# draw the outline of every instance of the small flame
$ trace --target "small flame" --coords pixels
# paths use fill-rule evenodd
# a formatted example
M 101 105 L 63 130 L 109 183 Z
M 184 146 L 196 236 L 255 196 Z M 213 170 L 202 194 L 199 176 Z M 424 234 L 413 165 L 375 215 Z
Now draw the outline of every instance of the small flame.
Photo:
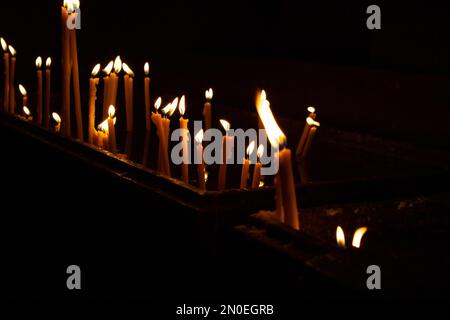
M 74 4 L 72 0 L 65 0 L 64 2 L 64 6 L 70 14 L 71 13 L 74 11 Z
M 129 76 L 134 77 L 134 73 L 129 66 L 125 63 L 122 64 L 123 69 Z
M 41 68 L 42 64 L 42 59 L 39 55 L 35 61 L 36 66 L 39 70 Z
M 195 142 L 198 144 L 202 144 L 204 135 L 204 132 L 202 128 L 195 136 Z
M 73 4 L 73 6 L 77 9 L 81 8 L 80 7 L 80 1 L 78 0 L 72 0 Z
M 205 96 L 207 100 L 212 100 L 213 98 L 213 89 L 211 88 L 209 89 L 205 92 Z
M 362 239 L 364 235 L 367 231 L 367 228 L 365 227 L 361 227 L 363 228 L 360 228 L 355 232 L 352 243 L 352 246 L 356 248 L 360 248 Z
M 16 51 L 10 44 L 9 46 L 9 50 L 12 56 L 15 56 L 17 52 Z
M 26 96 L 27 94 L 27 92 L 25 88 L 22 84 L 19 84 L 19 91 L 21 92 L 22 96 Z
M 204 175 L 205 181 L 206 184 L 208 182 L 209 174 L 206 170 Z
M 220 122 L 226 132 L 228 132 L 230 130 L 231 126 L 231 125 L 228 121 L 224 120 L 220 120 Z
M 256 144 L 255 141 L 252 141 L 249 145 L 246 152 L 247 152 L 247 155 L 250 156 L 253 152 L 255 148 Z
M 261 144 L 258 148 L 257 150 L 257 154 L 258 158 L 262 158 L 262 157 L 264 154 L 264 145 Z
M 338 246 L 343 249 L 346 247 L 345 240 L 345 234 L 343 230 L 340 226 L 338 226 L 336 232 L 336 237 Z
M 146 62 L 144 66 L 144 71 L 146 76 L 148 76 L 150 72 L 150 66 L 149 62 Z
M 260 181 L 259 186 L 259 188 L 265 187 L 263 186 L 265 185 L 264 181 Z
M 321 124 L 310 117 L 309 116 L 306 120 L 307 124 L 310 126 L 320 127 Z
M 49 68 L 51 67 L 52 61 L 51 57 L 48 57 L 46 60 L 46 67 Z
M 114 61 L 111 61 L 105 68 L 103 71 L 104 71 L 107 76 L 109 76 L 112 71 L 112 70 L 114 66 Z
M 93 69 L 91 73 L 92 77 L 96 77 L 98 74 L 100 70 L 101 66 L 100 64 L 97 64 Z
M 99 123 L 98 130 L 103 132 L 104 133 L 108 133 L 109 129 L 108 122 L 108 120 L 103 121 L 100 125 Z
M 27 106 L 24 106 L 23 109 L 24 114 L 29 117 L 30 115 L 31 117 L 31 112 Z
M 156 101 L 154 105 L 155 109 L 158 111 L 162 104 L 162 99 L 160 96 Z
M 116 108 L 112 105 L 111 104 L 108 110 L 108 114 L 109 118 L 114 118 L 116 112 Z
M 270 107 L 270 103 L 267 99 L 267 96 L 264 90 L 259 94 L 259 98 L 257 100 L 257 110 L 260 118 L 265 128 L 268 135 L 268 138 L 273 147 L 275 147 L 286 144 L 286 137 L 278 125 L 272 112 Z
M 52 117 L 57 124 L 59 125 L 61 122 L 62 121 L 61 118 L 58 113 L 53 112 L 52 115 Z
M 8 46 L 5 40 L 3 39 L 5 38 L 0 38 L 0 41 L 3 51 L 7 52 L 6 51 L 8 50 Z
M 117 56 L 114 62 L 114 70 L 116 74 L 119 74 L 121 72 L 122 68 L 122 61 L 120 57 L 121 56 Z
M 186 109 L 185 96 L 183 95 L 180 100 L 179 107 L 179 111 L 182 117 L 184 116 Z
M 314 112 L 315 114 L 316 110 L 314 107 L 308 107 L 307 110 L 308 112 L 313 114 Z
M 179 100 L 178 98 L 175 98 L 173 102 L 167 105 L 162 111 L 164 114 L 165 115 L 169 117 L 173 115 L 178 106 Z

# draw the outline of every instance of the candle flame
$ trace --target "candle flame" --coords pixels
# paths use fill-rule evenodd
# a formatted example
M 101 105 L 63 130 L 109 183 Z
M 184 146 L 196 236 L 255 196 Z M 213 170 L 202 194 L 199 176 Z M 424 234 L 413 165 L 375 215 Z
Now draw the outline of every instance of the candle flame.
M 122 64 L 123 69 L 129 76 L 134 77 L 134 73 L 129 66 L 125 63 Z
M 345 240 L 345 234 L 343 230 L 340 226 L 338 226 L 336 232 L 336 238 L 338 246 L 343 249 L 346 247 Z
M 114 70 L 116 74 L 120 73 L 122 69 L 122 61 L 120 57 L 121 56 L 117 56 L 114 62 Z
M 162 104 L 162 99 L 160 96 L 156 101 L 154 105 L 155 109 L 158 111 Z
M 165 115 L 169 117 L 173 115 L 178 106 L 179 100 L 178 98 L 175 98 L 173 102 L 167 105 L 162 111 L 164 114 Z
M 103 132 L 104 133 L 108 133 L 109 129 L 108 122 L 108 120 L 103 121 L 100 125 L 99 123 L 98 130 Z
M 231 125 L 228 121 L 221 119 L 223 120 L 220 120 L 221 125 L 223 126 L 224 130 L 228 132 L 230 130 L 231 126 Z
M 3 39 L 5 38 L 0 38 L 0 41 L 3 51 L 7 52 L 6 51 L 8 50 L 8 46 L 5 40 Z
M 80 1 L 78 0 L 72 0 L 73 4 L 73 6 L 77 9 L 81 8 L 80 7 Z
M 195 136 L 195 142 L 198 144 L 202 144 L 204 135 L 204 132 L 202 128 Z
M 46 60 L 46 67 L 49 68 L 51 67 L 52 61 L 51 57 L 48 57 Z
M 247 152 L 247 155 L 250 156 L 253 152 L 255 148 L 256 144 L 255 141 L 252 141 L 249 145 L 246 152 Z
M 258 148 L 257 150 L 257 154 L 258 158 L 262 158 L 262 157 L 264 154 L 264 145 L 261 144 Z
M 204 174 L 205 182 L 206 184 L 208 182 L 209 174 L 206 170 Z
M 42 64 L 42 59 L 39 55 L 35 61 L 36 66 L 39 70 L 41 68 Z
M 260 181 L 259 186 L 259 188 L 265 187 L 263 186 L 265 185 L 264 181 Z
M 98 74 L 100 70 L 101 66 L 100 64 L 97 64 L 93 69 L 91 73 L 92 77 L 96 77 Z
M 306 120 L 307 124 L 310 126 L 320 127 L 321 124 L 310 117 L 309 116 Z
M 53 112 L 52 115 L 52 117 L 57 124 L 59 125 L 61 122 L 62 121 L 61 118 L 58 113 Z
M 24 106 L 23 109 L 24 114 L 29 117 L 30 115 L 31 117 L 31 112 L 27 106 Z
M 315 113 L 316 111 L 315 107 L 311 107 L 313 106 L 309 107 L 308 106 L 307 111 L 310 113 Z
M 180 100 L 179 107 L 179 111 L 182 117 L 184 116 L 186 109 L 185 96 L 183 95 Z
M 365 227 L 361 228 L 360 228 L 355 232 L 352 243 L 353 247 L 358 248 L 360 248 L 362 239 L 364 235 L 367 231 L 367 228 Z
M 150 66 L 149 62 L 146 62 L 144 66 L 144 71 L 146 76 L 148 76 L 150 71 Z
M 111 104 L 108 110 L 108 114 L 109 118 L 114 118 L 116 112 L 116 108 L 112 105 Z
M 268 138 L 272 146 L 276 147 L 280 146 L 280 148 L 286 144 L 286 137 L 278 125 L 272 112 L 270 107 L 270 103 L 267 99 L 267 95 L 263 89 L 259 94 L 257 100 L 257 105 L 256 107 L 260 118 L 267 132 Z
M 12 56 L 15 56 L 17 52 L 16 51 L 10 44 L 9 46 L 9 50 Z
M 206 99 L 210 101 L 211 100 L 213 99 L 213 89 L 211 88 L 207 90 L 206 89 L 205 95 Z
M 19 84 L 19 91 L 21 92 L 22 96 L 26 96 L 27 94 L 27 92 L 25 88 L 22 84 Z
M 107 76 L 109 76 L 112 71 L 112 70 L 114 66 L 114 61 L 111 61 L 105 68 L 103 71 L 104 71 Z

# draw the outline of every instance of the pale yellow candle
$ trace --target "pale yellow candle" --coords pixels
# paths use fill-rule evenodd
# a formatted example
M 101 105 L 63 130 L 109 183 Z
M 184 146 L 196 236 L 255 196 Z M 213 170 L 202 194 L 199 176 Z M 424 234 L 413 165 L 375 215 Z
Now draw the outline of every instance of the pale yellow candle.
M 100 64 L 97 64 L 93 69 L 91 75 L 90 81 L 89 100 L 89 117 L 88 136 L 88 140 L 90 144 L 94 144 L 94 138 L 96 130 L 95 129 L 95 116 L 96 110 L 97 90 L 97 86 L 99 82 L 99 80 L 97 76 L 100 70 Z
M 223 138 L 222 145 L 222 162 L 220 165 L 219 170 L 218 191 L 223 191 L 226 189 L 227 171 L 227 164 L 231 151 L 234 142 L 234 138 L 228 135 L 231 126 L 229 122 L 225 120 L 220 120 L 221 125 L 222 125 L 226 132 L 226 134 Z
M 42 68 L 42 58 L 38 57 L 35 62 L 35 63 L 37 70 L 37 93 L 36 114 L 36 121 L 38 125 L 42 125 L 43 102 L 43 80 L 41 66 Z
M 43 119 L 45 129 L 50 127 L 50 119 L 51 99 L 51 65 L 52 61 L 50 57 L 46 59 L 46 80 L 45 99 L 44 110 Z
M 0 38 L 0 42 L 4 53 L 3 57 L 4 59 L 4 96 L 3 111 L 8 113 L 9 109 L 9 88 L 10 80 L 9 82 L 10 74 L 10 55 L 8 50 L 8 46 L 6 42 L 3 38 Z
M 134 103 L 133 99 L 134 91 L 133 87 L 134 79 L 134 73 L 126 63 L 122 64 L 123 69 L 126 73 L 124 77 L 125 96 L 126 106 L 126 114 L 127 132 L 133 132 L 134 128 Z
M 253 152 L 255 148 L 255 143 L 253 140 L 249 145 L 246 152 L 247 154 L 247 158 L 244 158 L 244 162 L 242 166 L 241 177 L 240 189 L 247 189 L 248 184 L 249 176 L 250 165 L 251 163 L 249 159 L 250 156 Z
M 15 75 L 16 55 L 16 50 L 11 46 L 9 46 L 9 50 L 11 55 L 10 62 L 10 70 L 9 81 L 10 79 L 9 88 L 9 104 L 10 104 L 9 108 L 9 112 L 13 114 L 15 113 L 16 102 L 15 97 Z
M 150 80 L 151 82 L 150 75 L 150 66 L 148 62 L 146 62 L 144 66 L 145 77 L 144 80 L 145 101 L 145 116 L 146 130 L 149 131 L 151 130 L 151 109 L 150 88 Z
M 110 87 L 111 85 L 110 98 L 109 105 L 117 105 L 117 98 L 119 79 L 119 75 L 122 69 L 122 61 L 120 57 L 121 56 L 117 56 L 114 62 L 114 72 L 112 72 L 110 76 L 111 80 Z
M 211 102 L 213 98 L 213 89 L 210 88 L 210 89 L 205 92 L 206 103 L 205 103 L 203 111 L 204 121 L 204 127 L 205 131 L 211 129 L 212 125 L 212 106 Z
M 111 82 L 111 77 L 110 77 L 112 70 L 114 66 L 114 61 L 110 61 L 103 71 L 105 73 L 105 77 L 103 79 L 104 88 L 103 95 L 103 117 L 107 118 L 108 109 L 110 100 Z
M 180 128 L 182 131 L 182 138 L 181 136 L 182 144 L 182 157 L 183 161 L 182 168 L 182 179 L 187 185 L 189 182 L 189 152 L 188 135 L 189 131 L 188 126 L 189 120 L 184 118 L 185 113 L 186 109 L 185 96 L 182 96 L 179 105 L 179 111 L 181 116 L 180 121 Z

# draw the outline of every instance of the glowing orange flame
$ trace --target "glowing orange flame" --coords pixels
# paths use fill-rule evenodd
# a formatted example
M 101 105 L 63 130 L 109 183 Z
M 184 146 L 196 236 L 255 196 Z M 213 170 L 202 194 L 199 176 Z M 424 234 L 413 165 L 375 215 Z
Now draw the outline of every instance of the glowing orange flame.
M 59 114 L 54 112 L 53 114 L 52 112 L 52 117 L 57 124 L 59 125 L 61 122 L 62 121 L 60 116 L 59 115 Z
M 12 56 L 15 56 L 17 52 L 16 51 L 10 44 L 9 46 L 9 50 Z
M 129 66 L 125 63 L 122 64 L 123 69 L 129 76 L 134 77 L 134 73 Z
M 209 89 L 205 92 L 205 98 L 208 100 L 212 100 L 213 98 L 213 89 L 211 88 Z
M 267 96 L 264 90 L 259 93 L 257 100 L 257 105 L 256 107 L 260 118 L 263 123 L 264 127 L 265 128 L 270 142 L 272 146 L 277 147 L 285 145 L 286 141 L 286 137 L 278 125 L 272 112 L 270 107 L 270 103 L 267 99 Z
M 253 152 L 255 148 L 256 144 L 255 141 L 252 141 L 249 145 L 246 151 L 248 156 L 250 156 Z
M 109 76 L 112 71 L 112 70 L 114 66 L 114 61 L 111 61 L 105 68 L 103 71 L 104 71 L 107 76 Z
M 116 108 L 112 105 L 111 104 L 108 110 L 108 114 L 109 118 L 114 118 L 116 112 Z
M 51 67 L 52 61 L 51 57 L 48 57 L 46 60 L 46 67 L 49 68 Z
M 228 132 L 230 130 L 231 126 L 231 125 L 228 121 L 221 119 L 223 120 L 220 120 L 221 125 L 223 126 L 224 130 Z
M 100 70 L 101 66 L 100 64 L 97 64 L 93 69 L 91 73 L 92 77 L 96 77 L 98 74 Z
M 198 144 L 202 144 L 204 135 L 204 132 L 202 128 L 195 136 L 195 142 Z
M 258 158 L 262 158 L 262 157 L 264 154 L 264 147 L 262 144 L 258 147 L 257 152 L 257 154 Z
M 183 95 L 180 100 L 179 107 L 179 111 L 182 117 L 184 116 L 186 109 L 185 96 Z
M 19 91 L 21 92 L 22 96 L 26 96 L 27 94 L 27 92 L 25 88 L 22 84 L 19 84 Z
M 336 232 L 336 237 L 337 243 L 340 248 L 344 248 L 346 247 L 345 238 L 345 234 L 343 230 L 340 226 L 338 226 Z
M 41 68 L 42 64 L 42 59 L 39 55 L 35 61 L 36 66 L 39 70 Z
M 122 61 L 120 57 L 121 56 L 117 56 L 114 62 L 114 70 L 116 74 L 119 74 L 121 72 L 122 68 Z
M 144 71 L 146 76 L 148 76 L 150 72 L 150 66 L 149 62 L 146 62 L 144 66 Z
M 178 98 L 175 98 L 173 102 L 167 105 L 162 111 L 164 114 L 165 115 L 169 117 L 173 115 L 178 106 L 179 100 Z
M 308 107 L 307 110 L 309 113 L 315 113 L 316 111 L 317 110 L 313 107 Z
M 362 239 L 364 235 L 367 231 L 368 229 L 365 227 L 361 227 L 363 228 L 360 228 L 355 232 L 352 243 L 352 246 L 356 248 L 360 248 Z
M 158 111 L 160 108 L 162 104 L 162 99 L 160 96 L 156 101 L 154 105 L 155 109 Z
M 5 40 L 3 39 L 5 38 L 0 38 L 0 41 L 3 51 L 7 52 L 6 51 L 8 50 L 8 46 Z
M 309 116 L 306 120 L 306 121 L 309 126 L 313 126 L 320 127 L 321 124 L 310 117 Z

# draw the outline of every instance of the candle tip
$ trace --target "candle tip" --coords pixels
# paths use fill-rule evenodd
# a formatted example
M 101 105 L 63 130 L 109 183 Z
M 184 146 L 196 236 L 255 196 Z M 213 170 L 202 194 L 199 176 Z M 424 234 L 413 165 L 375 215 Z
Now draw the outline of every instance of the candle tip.
M 62 120 L 61 119 L 61 118 L 58 113 L 54 112 L 52 113 L 52 117 L 57 124 L 60 124 Z
M 7 51 L 8 50 L 8 46 L 5 40 L 3 40 L 5 39 L 1 37 L 0 40 L 3 51 Z
M 162 104 L 162 99 L 160 96 L 155 102 L 154 106 L 157 111 L 158 111 Z
M 42 59 L 40 56 L 36 58 L 35 63 L 37 68 L 40 69 L 42 65 Z
M 11 45 L 7 46 L 9 47 L 9 50 L 12 56 L 15 56 L 17 52 L 16 51 Z
M 212 100 L 213 98 L 213 89 L 211 88 L 209 89 L 205 92 L 205 98 L 208 100 Z
M 21 92 L 22 96 L 26 96 L 27 94 L 27 92 L 25 88 L 22 84 L 19 84 L 19 91 Z
M 220 122 L 224 129 L 224 130 L 228 132 L 230 130 L 231 126 L 231 125 L 228 121 L 221 119 Z
M 125 63 L 123 63 L 122 66 L 123 69 L 129 76 L 134 77 L 134 73 L 129 66 Z
M 48 57 L 46 60 L 46 67 L 49 68 L 51 67 L 52 61 L 51 57 Z
M 150 66 L 149 62 L 146 62 L 144 66 L 144 71 L 146 73 L 144 74 L 148 76 L 150 72 Z
M 183 117 L 185 113 L 186 109 L 185 96 L 183 95 L 180 100 L 179 107 L 179 111 L 181 116 Z
M 122 61 L 120 56 L 117 56 L 114 62 L 114 70 L 116 74 L 120 73 L 122 69 Z

